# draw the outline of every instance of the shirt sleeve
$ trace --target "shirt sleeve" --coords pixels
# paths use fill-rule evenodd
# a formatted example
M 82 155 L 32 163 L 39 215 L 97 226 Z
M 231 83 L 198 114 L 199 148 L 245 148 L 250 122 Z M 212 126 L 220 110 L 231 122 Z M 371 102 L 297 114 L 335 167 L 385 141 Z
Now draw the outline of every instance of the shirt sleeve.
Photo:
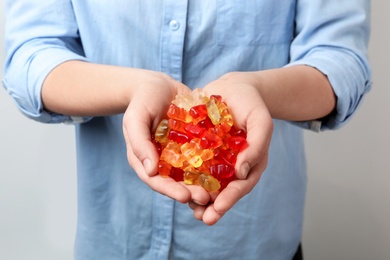
M 318 121 L 297 123 L 303 127 L 312 128 L 319 130 L 335 129 L 344 125 L 351 117 L 361 102 L 362 98 L 371 89 L 371 72 L 367 57 L 367 53 L 370 30 L 370 0 L 343 1 L 331 0 L 298 0 L 296 12 L 296 35 L 292 43 L 290 52 L 291 62 L 288 66 L 300 64 L 314 67 L 327 76 L 337 98 L 336 110 L 330 116 Z
M 51 113 L 44 109 L 41 94 L 42 85 L 49 72 L 63 62 L 71 60 L 86 60 L 84 56 L 72 7 L 70 0 L 48 0 L 44 1 L 28 0 L 8 0 L 6 4 L 6 24 L 5 33 L 6 61 L 4 74 L 3 85 L 10 95 L 15 101 L 17 106 L 24 114 L 30 118 L 41 122 L 50 123 L 78 123 L 89 119 Z

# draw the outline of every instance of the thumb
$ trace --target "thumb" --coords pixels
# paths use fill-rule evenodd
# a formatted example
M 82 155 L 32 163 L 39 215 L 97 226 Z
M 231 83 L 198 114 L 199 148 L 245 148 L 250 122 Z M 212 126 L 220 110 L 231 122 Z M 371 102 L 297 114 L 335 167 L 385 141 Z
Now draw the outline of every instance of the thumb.
M 159 158 L 156 149 L 154 145 L 151 141 L 151 136 L 150 123 L 146 119 L 150 117 L 140 115 L 136 116 L 132 115 L 132 112 L 126 113 L 123 122 L 123 132 L 126 144 L 127 150 L 127 155 L 130 165 L 138 172 L 142 170 L 148 175 L 151 176 L 155 175 L 157 172 L 158 162 Z
M 254 111 L 253 112 L 257 120 L 251 120 L 251 116 L 248 117 L 247 132 L 247 138 L 248 146 L 245 150 L 241 151 L 238 155 L 237 160 L 235 167 L 236 173 L 237 178 L 242 179 L 246 179 L 251 169 L 261 161 L 265 170 L 266 165 L 265 161 L 268 157 L 268 152 L 270 144 L 273 131 L 273 122 L 271 118 L 267 115 L 263 117 L 259 117 L 259 114 Z

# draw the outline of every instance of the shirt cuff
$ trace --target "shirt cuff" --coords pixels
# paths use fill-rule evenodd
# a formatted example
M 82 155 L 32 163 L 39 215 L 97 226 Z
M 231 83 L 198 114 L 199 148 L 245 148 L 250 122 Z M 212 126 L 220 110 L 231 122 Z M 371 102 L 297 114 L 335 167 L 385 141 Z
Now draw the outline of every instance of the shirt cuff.
M 371 88 L 370 73 L 368 69 L 363 68 L 351 55 L 346 52 L 341 55 L 335 51 L 318 51 L 307 57 L 301 60 L 295 61 L 286 66 L 305 65 L 313 67 L 317 69 L 327 76 L 337 98 L 336 110 L 325 118 L 306 122 L 295 122 L 293 123 L 302 127 L 316 131 L 320 131 L 340 128 L 348 122 L 360 104 L 363 97 Z M 343 62 L 339 62 L 341 58 Z
M 76 117 L 53 113 L 44 109 L 41 93 L 43 83 L 49 73 L 56 67 L 62 63 L 72 60 L 88 61 L 85 57 L 79 55 L 60 48 L 48 48 L 36 52 L 28 65 L 26 65 L 27 77 L 24 83 L 20 81 L 24 79 L 21 75 L 18 80 L 12 80 L 14 85 L 9 84 L 6 78 L 2 80 L 5 88 L 15 101 L 17 106 L 21 112 L 29 118 L 44 123 L 66 123 L 68 124 L 85 122 L 91 119 L 91 117 Z M 22 75 L 20 71 L 14 71 L 9 74 L 17 75 L 20 74 Z M 21 87 L 27 84 L 26 89 Z

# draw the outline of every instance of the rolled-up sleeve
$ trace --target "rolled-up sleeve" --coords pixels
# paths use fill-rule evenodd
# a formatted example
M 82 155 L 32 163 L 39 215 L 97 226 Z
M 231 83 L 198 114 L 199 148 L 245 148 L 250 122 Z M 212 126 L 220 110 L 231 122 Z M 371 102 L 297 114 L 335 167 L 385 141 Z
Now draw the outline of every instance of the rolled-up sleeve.
M 327 76 L 332 86 L 337 99 L 336 111 L 321 121 L 321 130 L 334 129 L 341 127 L 349 120 L 356 110 L 365 94 L 371 89 L 371 74 L 370 67 L 368 62 L 367 53 L 370 31 L 370 1 L 366 0 L 342 1 L 338 1 L 320 0 L 316 1 L 308 0 L 297 0 L 296 29 L 296 36 L 292 42 L 290 55 L 291 62 L 288 66 L 300 64 L 311 66 L 316 68 Z M 303 126 L 311 126 L 310 122 L 302 123 Z
M 52 113 L 44 109 L 43 103 L 41 97 L 41 91 L 43 83 L 48 74 L 57 66 L 65 61 L 74 60 L 86 60 L 83 54 L 83 50 L 81 46 L 74 14 L 72 8 L 71 1 L 66 0 L 49 0 L 45 1 L 27 0 L 8 0 L 6 6 L 6 30 L 5 34 L 6 60 L 3 83 L 5 88 L 15 101 L 17 106 L 24 114 L 30 118 L 38 121 L 47 123 L 76 122 L 81 122 L 88 119 Z

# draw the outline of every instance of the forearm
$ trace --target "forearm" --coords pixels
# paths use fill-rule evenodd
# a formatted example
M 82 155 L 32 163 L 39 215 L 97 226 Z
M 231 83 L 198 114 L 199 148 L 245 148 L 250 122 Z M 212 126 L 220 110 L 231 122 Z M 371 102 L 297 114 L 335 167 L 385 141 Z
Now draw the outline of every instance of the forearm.
M 326 76 L 316 69 L 308 66 L 292 66 L 290 67 L 254 72 L 242 73 L 227 75 L 227 77 L 237 77 L 253 85 L 257 88 L 265 103 L 270 113 L 273 118 L 295 121 L 299 121 L 319 119 L 328 115 L 335 109 L 336 103 L 336 97 Z
M 128 106 L 135 89 L 138 86 L 147 78 L 149 81 L 156 77 L 156 81 L 166 77 L 161 73 L 144 70 L 113 66 L 95 64 L 79 61 L 68 61 L 56 67 L 47 77 L 43 85 L 41 94 L 45 109 L 57 113 L 75 116 L 95 116 L 110 115 L 124 112 Z

